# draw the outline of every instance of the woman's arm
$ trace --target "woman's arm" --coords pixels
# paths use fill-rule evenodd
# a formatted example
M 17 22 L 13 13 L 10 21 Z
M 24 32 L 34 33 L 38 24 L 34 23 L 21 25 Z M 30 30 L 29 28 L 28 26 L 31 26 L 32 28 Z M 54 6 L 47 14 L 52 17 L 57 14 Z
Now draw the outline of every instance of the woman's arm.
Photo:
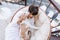
M 24 14 L 20 16 L 18 22 L 17 20 L 17 24 L 19 24 L 24 20 L 26 19 L 26 15 Z

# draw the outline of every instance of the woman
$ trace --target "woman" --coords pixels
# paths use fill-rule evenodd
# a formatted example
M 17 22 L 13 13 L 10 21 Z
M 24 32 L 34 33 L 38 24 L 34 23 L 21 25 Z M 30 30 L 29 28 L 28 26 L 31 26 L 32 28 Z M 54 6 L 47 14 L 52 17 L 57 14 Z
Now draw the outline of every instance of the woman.
M 29 30 L 33 28 L 35 30 L 37 27 L 34 26 L 34 18 L 38 13 L 38 7 L 36 6 L 31 5 L 29 8 L 29 14 L 27 15 L 23 14 L 25 15 L 22 15 L 18 21 L 18 23 L 20 26 L 20 31 L 22 32 L 20 32 L 23 39 L 25 40 L 29 40 L 31 37 L 31 30 Z M 26 31 L 27 33 L 28 36 L 26 38 Z M 29 35 L 28 33 L 29 31 Z M 23 18 L 23 16 L 24 16 L 24 17 Z M 25 29 L 25 30 L 24 31 L 24 29 Z M 33 30 L 32 29 L 32 31 L 33 31 Z M 24 35 L 24 33 L 25 33 L 25 34 Z
M 49 33 L 46 33 L 46 31 L 43 30 L 42 28 L 43 28 L 45 29 L 48 28 L 48 31 L 47 32 L 50 32 L 50 29 L 49 28 L 50 28 L 50 25 L 48 25 L 48 24 L 50 24 L 49 20 L 47 19 L 47 17 L 45 17 L 46 15 L 44 16 L 45 18 L 43 18 L 43 16 L 44 14 L 42 15 L 38 13 L 39 10 L 38 10 L 38 7 L 37 6 L 32 5 L 29 7 L 29 15 L 27 16 L 29 20 L 29 16 L 30 18 L 34 18 L 34 22 L 31 19 L 30 21 L 32 21 L 30 24 L 33 23 L 34 26 L 31 25 L 31 26 L 29 25 L 30 27 L 32 27 L 32 28 L 36 28 L 37 30 L 34 29 L 34 30 L 31 30 L 34 31 L 32 32 L 32 35 L 33 33 L 35 34 L 34 37 L 31 35 L 31 40 L 47 40 L 47 37 L 45 35 L 47 35 L 48 37 Z M 24 15 L 23 14 L 19 21 L 18 22 L 23 22 L 23 20 L 25 20 L 27 18 L 23 17 Z M 37 38 L 38 35 L 40 35 L 39 37 Z M 28 21 L 26 23 L 29 24 L 29 23 L 27 23 Z M 46 26 L 45 28 L 43 27 Z M 44 21 L 46 19 L 46 21 Z M 41 34 L 41 32 L 43 33 Z M 42 35 L 42 38 L 41 38 Z M 43 32 L 43 31 L 45 31 Z M 45 32 L 45 34 L 44 33 Z M 47 24 L 47 25 L 46 24 Z M 21 26 L 20 26 L 21 27 Z M 24 26 L 25 27 L 25 26 Z M 41 34 L 41 35 L 40 34 Z

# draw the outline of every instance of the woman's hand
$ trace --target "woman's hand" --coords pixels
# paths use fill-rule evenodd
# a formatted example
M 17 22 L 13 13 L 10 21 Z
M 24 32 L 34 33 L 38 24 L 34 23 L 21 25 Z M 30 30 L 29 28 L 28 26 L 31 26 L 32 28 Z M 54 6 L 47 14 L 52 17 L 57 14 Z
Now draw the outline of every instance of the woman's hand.
M 20 16 L 18 21 L 16 22 L 19 24 L 24 20 L 26 19 L 26 15 L 24 14 Z

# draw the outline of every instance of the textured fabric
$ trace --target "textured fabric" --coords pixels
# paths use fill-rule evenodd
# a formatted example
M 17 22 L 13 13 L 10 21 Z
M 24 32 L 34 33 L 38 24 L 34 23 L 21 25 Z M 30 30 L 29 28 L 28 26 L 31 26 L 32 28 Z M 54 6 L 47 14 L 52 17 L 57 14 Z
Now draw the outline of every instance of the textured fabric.
M 16 22 L 14 22 L 10 23 L 6 28 L 5 33 L 5 40 L 20 40 L 19 33 L 19 27 Z

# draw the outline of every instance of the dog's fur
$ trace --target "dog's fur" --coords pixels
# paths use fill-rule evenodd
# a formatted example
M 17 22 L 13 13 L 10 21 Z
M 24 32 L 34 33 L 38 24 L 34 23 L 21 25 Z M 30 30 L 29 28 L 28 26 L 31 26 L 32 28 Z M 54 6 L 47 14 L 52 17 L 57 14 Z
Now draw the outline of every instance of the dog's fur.
M 19 33 L 20 34 L 23 40 L 29 40 L 31 38 L 31 31 L 30 31 L 30 28 L 25 23 L 22 23 L 23 21 L 20 21 L 18 20 L 18 23 L 20 27 L 20 32 Z M 21 24 L 22 23 L 22 24 Z

